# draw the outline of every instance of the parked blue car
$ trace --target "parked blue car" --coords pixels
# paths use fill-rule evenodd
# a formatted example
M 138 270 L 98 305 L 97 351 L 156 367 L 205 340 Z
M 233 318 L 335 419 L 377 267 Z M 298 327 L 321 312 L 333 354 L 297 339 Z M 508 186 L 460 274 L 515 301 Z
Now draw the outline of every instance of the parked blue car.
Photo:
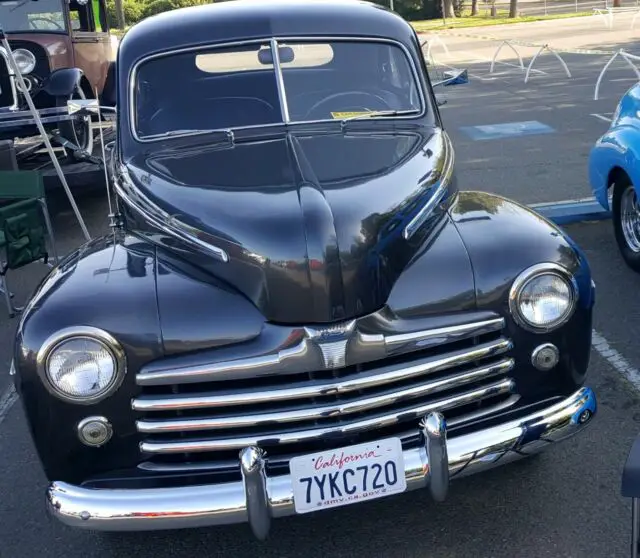
M 640 191 L 640 82 L 627 91 L 618 104 L 608 131 L 597 140 L 589 155 L 588 170 L 591 187 L 598 202 L 607 210 L 611 210 L 615 237 L 621 254 L 627 265 L 636 272 L 640 272 L 640 203 L 638 199 Z

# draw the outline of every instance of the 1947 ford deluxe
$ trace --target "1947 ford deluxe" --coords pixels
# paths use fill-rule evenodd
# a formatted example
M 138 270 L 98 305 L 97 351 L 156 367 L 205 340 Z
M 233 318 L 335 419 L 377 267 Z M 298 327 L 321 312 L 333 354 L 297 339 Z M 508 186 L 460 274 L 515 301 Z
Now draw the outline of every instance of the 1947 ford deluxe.
M 489 194 L 457 190 L 452 144 L 442 122 L 415 31 L 401 17 L 372 3 L 336 0 L 239 0 L 167 12 L 140 22 L 123 37 L 116 62 L 118 133 L 109 164 L 113 202 L 112 231 L 72 252 L 41 282 L 22 315 L 16 337 L 12 372 L 49 485 L 46 493 L 49 512 L 67 525 L 97 530 L 153 530 L 248 522 L 257 538 L 266 538 L 272 519 L 348 505 L 423 487 L 437 500 L 445 499 L 450 481 L 540 451 L 582 430 L 596 416 L 596 396 L 584 383 L 590 354 L 594 286 L 585 256 L 560 229 L 520 204 Z

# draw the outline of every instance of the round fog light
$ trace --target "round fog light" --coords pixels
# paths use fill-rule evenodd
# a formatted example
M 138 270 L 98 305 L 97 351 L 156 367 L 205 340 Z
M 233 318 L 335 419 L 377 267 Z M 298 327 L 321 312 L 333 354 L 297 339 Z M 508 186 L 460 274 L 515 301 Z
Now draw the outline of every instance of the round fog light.
M 542 371 L 548 371 L 555 367 L 559 361 L 559 351 L 556 346 L 550 343 L 549 343 L 538 346 L 533 352 L 531 359 L 534 367 Z
M 113 432 L 112 427 L 108 420 L 104 417 L 87 417 L 80 422 L 77 427 L 79 439 L 86 445 L 93 447 L 98 447 L 103 445 L 110 440 Z

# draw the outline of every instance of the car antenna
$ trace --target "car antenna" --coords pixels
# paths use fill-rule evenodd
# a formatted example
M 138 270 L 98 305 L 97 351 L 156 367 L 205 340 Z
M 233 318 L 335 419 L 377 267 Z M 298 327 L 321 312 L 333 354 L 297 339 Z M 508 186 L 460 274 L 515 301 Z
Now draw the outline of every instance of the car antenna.
M 34 105 L 33 100 L 15 60 L 13 52 L 10 46 L 3 28 L 0 23 L 0 42 L 6 51 L 8 60 L 15 77 L 20 85 L 23 94 L 26 100 L 32 115 L 40 133 L 43 141 L 54 166 L 59 179 L 63 186 L 73 210 L 78 220 L 84 236 L 87 241 L 92 240 L 81 214 L 76 204 L 58 160 L 54 152 L 48 136 L 45 130 L 38 112 Z
M 108 206 L 109 210 L 109 226 L 114 229 L 117 225 L 113 208 L 109 183 L 104 137 L 103 130 L 102 109 L 107 107 L 101 107 L 98 100 L 98 108 L 97 112 L 102 156 L 105 181 L 105 185 L 107 193 Z M 95 94 L 95 98 L 99 100 L 99 95 L 96 87 Z

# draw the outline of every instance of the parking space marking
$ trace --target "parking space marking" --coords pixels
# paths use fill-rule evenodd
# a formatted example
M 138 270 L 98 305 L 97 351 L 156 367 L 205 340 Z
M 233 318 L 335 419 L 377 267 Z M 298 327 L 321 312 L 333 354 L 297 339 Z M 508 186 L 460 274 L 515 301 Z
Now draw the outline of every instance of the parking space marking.
M 11 385 L 0 398 L 0 426 L 11 409 L 18 399 L 18 395 L 13 385 Z
M 607 122 L 611 122 L 612 120 L 613 119 L 602 114 L 594 113 L 589 114 L 594 117 Z
M 628 380 L 636 390 L 640 392 L 640 371 L 636 368 L 620 353 L 616 349 L 612 348 L 606 339 L 594 329 L 592 332 L 592 346 L 604 359 L 608 361 L 611 366 Z
M 465 50 L 460 50 L 456 52 L 465 57 L 469 58 L 470 60 L 467 64 L 491 63 L 493 59 L 483 56 L 478 57 L 476 53 L 471 53 Z M 524 72 L 519 64 L 497 60 L 496 59 L 495 64 L 499 64 L 517 68 Z M 535 73 L 543 75 L 547 75 L 549 74 L 545 71 L 534 68 L 532 68 L 530 73 Z M 448 56 L 451 58 L 451 55 Z
M 526 121 L 524 122 L 514 122 L 476 126 L 468 126 L 460 127 L 460 130 L 467 134 L 473 141 L 478 141 L 507 138 L 540 134 L 546 134 L 555 133 L 556 129 L 537 121 Z

